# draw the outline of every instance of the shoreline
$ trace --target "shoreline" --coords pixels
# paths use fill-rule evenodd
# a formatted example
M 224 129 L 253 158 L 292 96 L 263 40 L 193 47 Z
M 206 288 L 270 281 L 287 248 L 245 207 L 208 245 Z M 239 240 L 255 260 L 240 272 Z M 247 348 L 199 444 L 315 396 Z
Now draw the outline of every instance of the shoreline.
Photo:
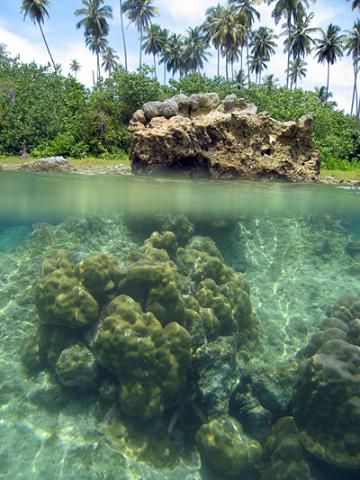
M 22 162 L 0 163 L 0 173 L 1 171 L 40 172 L 38 171 L 53 173 L 63 173 L 87 175 L 113 175 L 130 176 L 134 175 L 131 170 L 131 166 L 129 163 L 108 161 L 99 162 L 98 160 L 93 162 L 91 160 L 85 163 L 81 162 L 77 164 L 76 160 L 71 162 L 71 169 L 41 170 L 33 170 L 25 166 L 28 160 Z M 352 179 L 344 177 L 335 176 L 326 174 L 327 173 L 320 174 L 317 182 L 309 182 L 314 183 L 334 185 L 360 186 L 360 171 L 359 174 L 359 179 Z

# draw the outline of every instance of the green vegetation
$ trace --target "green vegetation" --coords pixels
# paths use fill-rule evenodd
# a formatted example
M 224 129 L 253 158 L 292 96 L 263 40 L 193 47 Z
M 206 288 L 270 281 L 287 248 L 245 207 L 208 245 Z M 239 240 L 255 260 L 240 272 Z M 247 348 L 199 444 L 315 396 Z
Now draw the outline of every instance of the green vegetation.
M 88 90 L 73 77 L 65 77 L 34 64 L 26 65 L 10 59 L 0 63 L 0 156 L 30 154 L 35 157 L 57 155 L 78 158 L 92 156 L 108 159 L 126 157 L 130 139 L 127 126 L 133 112 L 149 100 L 161 100 L 181 92 L 188 95 L 200 92 L 216 92 L 222 98 L 233 92 L 258 106 L 259 111 L 266 111 L 279 120 L 293 120 L 309 112 L 315 112 L 314 143 L 321 153 L 322 165 L 327 168 L 345 170 L 360 165 L 360 133 L 356 118 L 336 110 L 331 102 L 325 102 L 319 92 L 307 92 L 300 89 L 289 89 L 277 86 L 269 78 L 261 85 L 251 84 L 245 87 L 238 83 L 219 77 L 211 78 L 194 72 L 177 80 L 170 80 L 170 85 L 163 86 L 153 77 L 151 69 L 145 68 L 137 72 L 127 72 L 121 68 L 116 68 L 105 81 L 99 82 L 93 90 Z

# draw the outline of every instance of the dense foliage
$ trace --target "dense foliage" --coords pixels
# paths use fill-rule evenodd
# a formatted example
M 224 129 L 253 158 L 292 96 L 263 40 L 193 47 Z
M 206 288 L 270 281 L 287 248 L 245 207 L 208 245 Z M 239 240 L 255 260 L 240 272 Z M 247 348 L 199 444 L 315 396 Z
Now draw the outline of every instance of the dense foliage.
M 335 109 L 333 104 L 323 102 L 317 92 L 306 92 L 300 89 L 290 90 L 284 87 L 278 87 L 268 82 L 261 85 L 252 84 L 248 87 L 243 87 L 239 83 L 226 80 L 221 77 L 211 78 L 194 73 L 179 80 L 170 80 L 170 86 L 164 87 L 144 68 L 136 73 L 117 68 L 106 81 L 99 82 L 91 92 L 73 78 L 61 76 L 35 64 L 21 64 L 16 60 L 0 61 L 0 155 L 17 155 L 23 153 L 30 153 L 37 156 L 60 155 L 78 157 L 89 155 L 103 156 L 127 151 L 131 139 L 126 127 L 133 112 L 147 101 L 164 99 L 180 92 L 188 95 L 200 92 L 217 92 L 222 99 L 229 93 L 234 93 L 250 102 L 255 103 L 260 111 L 266 111 L 279 120 L 295 119 L 308 112 L 314 112 L 316 116 L 314 132 L 314 142 L 321 152 L 323 166 L 332 167 L 340 161 L 345 168 L 350 162 L 360 161 L 360 134 L 356 119 Z

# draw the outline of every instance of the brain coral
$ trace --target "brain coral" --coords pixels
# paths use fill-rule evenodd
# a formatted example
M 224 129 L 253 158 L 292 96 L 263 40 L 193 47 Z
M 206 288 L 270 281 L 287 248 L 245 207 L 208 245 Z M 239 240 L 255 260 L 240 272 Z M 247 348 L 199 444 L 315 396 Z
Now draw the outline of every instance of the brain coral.
M 163 412 L 166 407 L 170 405 L 176 395 L 184 385 L 191 358 L 191 338 L 187 331 L 177 323 L 170 323 L 163 328 L 161 324 L 151 312 L 144 313 L 140 305 L 127 295 L 120 295 L 113 300 L 107 308 L 105 317 L 99 325 L 94 344 L 95 350 L 97 355 L 105 366 L 118 375 L 120 383 L 119 395 L 122 408 L 129 415 L 149 419 Z

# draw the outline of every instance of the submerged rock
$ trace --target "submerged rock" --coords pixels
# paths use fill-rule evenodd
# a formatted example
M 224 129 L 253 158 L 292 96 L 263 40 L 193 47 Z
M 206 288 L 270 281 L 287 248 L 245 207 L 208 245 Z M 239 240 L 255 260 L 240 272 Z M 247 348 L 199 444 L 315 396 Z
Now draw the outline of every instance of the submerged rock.
M 313 115 L 309 114 L 302 117 L 298 121 L 279 122 L 265 113 L 256 114 L 254 107 L 233 96 L 228 96 L 221 104 L 218 96 L 214 94 L 196 94 L 189 97 L 175 97 L 169 102 L 176 106 L 180 114 L 176 113 L 176 107 L 169 113 L 165 108 L 167 102 L 151 102 L 143 107 L 147 122 L 145 126 L 138 111 L 130 122 L 130 130 L 134 133 L 131 151 L 132 168 L 134 172 L 152 173 L 162 171 L 194 171 L 216 178 L 242 177 L 247 178 L 264 177 L 296 181 L 303 180 L 317 180 L 320 168 L 319 153 L 313 148 L 312 137 Z

